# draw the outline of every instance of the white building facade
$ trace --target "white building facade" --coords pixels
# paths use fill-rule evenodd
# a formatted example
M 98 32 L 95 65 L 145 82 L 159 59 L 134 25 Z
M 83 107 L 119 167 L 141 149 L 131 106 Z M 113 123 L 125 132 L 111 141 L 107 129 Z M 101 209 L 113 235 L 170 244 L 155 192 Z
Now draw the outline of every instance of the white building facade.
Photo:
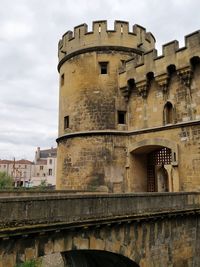
M 38 147 L 35 153 L 35 159 L 33 162 L 28 160 L 23 159 L 19 160 L 0 160 L 0 172 L 4 172 L 13 178 L 13 185 L 16 187 L 31 187 L 43 185 L 46 186 L 55 186 L 56 182 L 56 173 L 57 153 L 57 149 L 52 147 L 50 149 L 46 149 L 42 150 Z

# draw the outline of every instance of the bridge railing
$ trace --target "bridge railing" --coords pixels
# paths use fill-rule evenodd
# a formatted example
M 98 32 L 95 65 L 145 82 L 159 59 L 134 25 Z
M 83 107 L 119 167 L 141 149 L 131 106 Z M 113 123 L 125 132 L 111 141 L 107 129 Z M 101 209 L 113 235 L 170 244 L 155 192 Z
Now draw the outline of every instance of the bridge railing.
M 37 196 L 33 195 L 27 196 L 8 196 L 10 197 L 0 196 L 0 234 L 7 229 L 29 227 L 33 226 L 36 227 L 55 225 L 68 225 L 85 223 L 89 221 L 95 223 L 112 220 L 119 220 L 133 218 L 149 217 L 168 213 L 171 214 L 180 212 L 193 211 L 200 209 L 200 192 L 181 192 L 179 193 L 149 193 L 127 194 L 79 194 L 43 194 Z

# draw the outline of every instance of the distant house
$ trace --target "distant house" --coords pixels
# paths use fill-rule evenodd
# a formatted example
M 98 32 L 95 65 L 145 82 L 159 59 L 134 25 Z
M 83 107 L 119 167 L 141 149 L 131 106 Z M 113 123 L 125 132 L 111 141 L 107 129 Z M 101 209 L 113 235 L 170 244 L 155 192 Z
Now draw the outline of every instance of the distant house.
M 29 160 L 22 159 L 20 160 L 0 160 L 0 172 L 5 172 L 12 177 L 13 177 L 13 183 L 15 186 L 16 187 L 22 186 L 27 187 L 30 183 L 34 170 L 34 162 L 29 161 Z
M 33 186 L 37 186 L 41 184 L 42 181 L 46 181 L 44 182 L 48 185 L 55 185 L 56 183 L 56 167 L 57 153 L 57 149 L 52 147 L 49 149 L 41 150 L 40 147 L 38 147 L 35 153 L 34 170 L 33 175 L 31 181 Z

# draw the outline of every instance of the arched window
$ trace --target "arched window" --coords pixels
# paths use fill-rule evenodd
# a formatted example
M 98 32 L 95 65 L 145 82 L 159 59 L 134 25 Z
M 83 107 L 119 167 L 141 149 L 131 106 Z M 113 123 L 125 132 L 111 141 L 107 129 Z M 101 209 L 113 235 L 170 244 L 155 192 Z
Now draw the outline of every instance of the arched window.
M 171 102 L 167 102 L 164 107 L 163 117 L 164 125 L 173 123 L 173 106 Z

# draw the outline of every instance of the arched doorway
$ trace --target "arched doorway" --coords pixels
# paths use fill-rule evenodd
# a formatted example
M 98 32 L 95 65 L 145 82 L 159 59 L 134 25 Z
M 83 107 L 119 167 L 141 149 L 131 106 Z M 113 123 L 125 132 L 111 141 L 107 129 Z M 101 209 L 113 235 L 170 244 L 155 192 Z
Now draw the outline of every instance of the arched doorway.
M 62 253 L 63 258 L 65 263 L 65 267 L 116 267 L 139 267 L 139 265 L 128 258 L 120 254 L 118 254 L 106 251 L 96 250 L 71 250 L 73 251 L 69 251 Z
M 157 148 L 151 152 L 147 153 L 147 191 L 152 192 L 166 192 L 171 191 L 170 188 L 169 174 L 167 170 L 167 165 L 171 165 L 172 158 L 172 154 L 171 149 L 164 147 L 160 147 L 158 148 Z
M 168 192 L 179 191 L 178 167 L 178 151 L 176 143 L 172 141 L 158 138 L 143 140 L 134 144 L 131 148 L 130 153 L 130 166 L 129 175 L 130 191 L 143 192 Z

